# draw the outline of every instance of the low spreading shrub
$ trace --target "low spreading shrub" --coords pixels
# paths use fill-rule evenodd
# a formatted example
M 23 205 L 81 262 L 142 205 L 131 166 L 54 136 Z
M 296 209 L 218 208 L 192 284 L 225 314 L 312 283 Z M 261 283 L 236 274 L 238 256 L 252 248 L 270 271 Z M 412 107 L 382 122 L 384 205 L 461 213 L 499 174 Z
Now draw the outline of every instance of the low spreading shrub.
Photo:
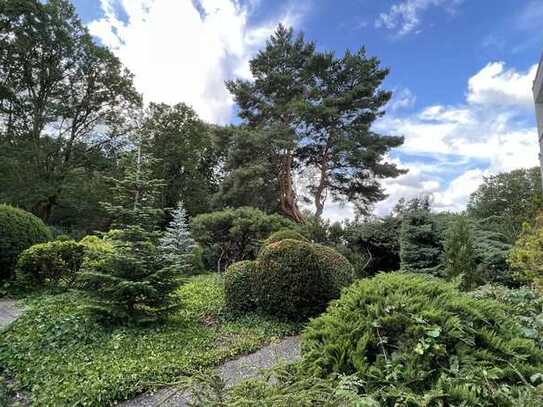
M 51 287 L 72 287 L 83 262 L 85 253 L 85 246 L 77 242 L 76 241 L 53 241 L 34 245 L 21 253 L 17 262 L 16 269 L 17 282 L 22 286 L 28 289 L 46 286 Z
M 255 271 L 258 264 L 256 261 L 251 261 L 248 260 L 234 263 L 228 267 L 224 275 L 224 280 L 225 300 L 227 309 L 234 313 L 251 311 L 255 309 L 255 301 L 253 295 L 253 288 Z
M 543 363 L 543 352 L 531 338 L 526 337 L 522 328 L 507 307 L 495 301 L 476 299 L 440 279 L 425 275 L 397 272 L 378 275 L 371 279 L 359 281 L 344 292 L 341 298 L 330 306 L 326 313 L 311 321 L 304 334 L 302 344 L 303 368 L 306 373 L 324 377 L 333 374 L 356 374 L 361 380 L 360 392 L 370 397 L 380 405 L 433 406 L 516 406 L 519 400 L 534 400 L 533 392 L 542 379 Z
M 255 274 L 254 293 L 256 303 L 258 308 L 266 313 L 295 320 L 301 320 L 315 315 L 324 310 L 329 301 L 339 296 L 341 289 L 353 280 L 353 268 L 346 258 L 333 249 L 322 245 L 288 239 L 265 246 L 261 251 L 257 259 L 258 263 Z
M 295 227 L 294 223 L 282 216 L 275 214 L 267 214 L 257 209 L 248 207 L 235 208 L 199 215 L 192 219 L 191 226 L 192 237 L 200 244 L 204 252 L 204 263 L 210 270 L 224 271 L 228 265 L 240 260 L 254 260 L 261 246 L 261 241 L 266 238 L 273 232 L 283 229 Z
M 33 245 L 39 243 L 47 242 L 52 239 L 52 235 L 49 229 L 39 218 L 28 212 L 8 205 L 0 204 L 0 279 L 6 279 L 12 276 L 19 254 Z
M 299 241 L 310 242 L 307 238 L 301 234 L 291 229 L 283 229 L 278 231 L 271 234 L 268 238 L 263 241 L 264 246 L 280 241 L 287 239 L 297 240 Z

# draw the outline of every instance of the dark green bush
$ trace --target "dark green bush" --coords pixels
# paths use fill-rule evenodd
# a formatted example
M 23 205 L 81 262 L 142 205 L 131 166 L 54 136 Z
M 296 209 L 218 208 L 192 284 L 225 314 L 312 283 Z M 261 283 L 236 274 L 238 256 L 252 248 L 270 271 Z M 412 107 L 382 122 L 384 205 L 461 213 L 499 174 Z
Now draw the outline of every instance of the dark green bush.
M 8 205 L 0 204 L 0 280 L 11 277 L 15 267 L 19 254 L 36 243 L 40 243 L 52 240 L 52 235 L 49 229 L 39 218 L 28 212 Z
M 210 270 L 224 271 L 228 265 L 241 260 L 254 260 L 261 246 L 261 241 L 266 238 L 273 232 L 282 229 L 295 227 L 293 222 L 277 214 L 267 214 L 257 209 L 248 207 L 233 209 L 227 209 L 216 212 L 198 215 L 191 221 L 191 232 L 193 237 L 201 246 L 204 252 L 204 263 Z
M 226 308 L 230 311 L 234 313 L 251 311 L 255 309 L 255 301 L 253 295 L 253 291 L 254 275 L 256 271 L 257 261 L 249 261 L 247 260 L 231 264 L 227 269 L 224 275 L 224 284 Z
M 352 266 L 346 258 L 333 249 L 325 246 L 295 240 L 287 239 L 265 246 L 261 251 L 258 257 L 258 265 L 255 276 L 254 293 L 257 307 L 266 313 L 295 320 L 301 320 L 315 315 L 324 310 L 329 301 L 338 297 L 342 288 L 351 283 L 353 276 Z
M 306 237 L 292 229 L 283 229 L 278 231 L 271 234 L 268 238 L 263 241 L 263 246 L 268 245 L 282 240 L 289 239 L 302 241 L 309 242 L 309 241 Z
M 383 274 L 356 283 L 344 292 L 341 298 L 330 306 L 326 313 L 311 322 L 304 333 L 302 347 L 304 370 L 310 374 L 325 376 L 332 374 L 357 374 L 362 384 L 360 392 L 371 397 L 381 405 L 430 406 L 516 406 L 521 394 L 533 390 L 532 385 L 540 384 L 543 365 L 543 352 L 532 339 L 527 337 L 522 327 L 507 307 L 495 301 L 475 299 L 440 279 L 425 275 L 395 272 Z
M 16 269 L 17 282 L 22 286 L 29 288 L 34 288 L 46 286 L 53 287 L 69 287 L 73 286 L 84 259 L 85 251 L 85 246 L 75 241 L 52 241 L 46 243 L 36 244 L 22 252 L 17 262 Z

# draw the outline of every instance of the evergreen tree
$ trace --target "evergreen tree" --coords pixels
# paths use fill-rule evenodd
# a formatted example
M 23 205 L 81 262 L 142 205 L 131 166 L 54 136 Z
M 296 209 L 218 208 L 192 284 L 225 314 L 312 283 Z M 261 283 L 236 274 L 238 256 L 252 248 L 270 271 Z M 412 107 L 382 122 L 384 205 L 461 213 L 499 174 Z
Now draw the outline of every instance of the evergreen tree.
M 436 225 L 429 208 L 428 199 L 423 199 L 419 203 L 413 202 L 407 205 L 408 209 L 403 212 L 402 217 L 402 223 L 400 233 L 400 268 L 404 271 L 437 273 L 440 263 L 441 265 L 442 243 Z
M 165 182 L 161 179 L 153 178 L 152 169 L 158 160 L 143 152 L 140 145 L 137 150 L 126 155 L 121 161 L 121 167 L 123 167 L 123 176 L 119 178 L 108 177 L 107 181 L 111 184 L 111 201 L 102 203 L 105 210 L 111 217 L 113 227 L 123 229 L 138 226 L 148 232 L 153 232 L 164 213 L 159 206 L 159 196 Z
M 182 201 L 179 201 L 177 207 L 172 213 L 172 220 L 166 228 L 164 235 L 160 239 L 158 245 L 158 249 L 160 257 L 163 263 L 163 267 L 167 267 L 171 268 L 180 274 L 189 271 L 193 266 L 194 249 L 196 248 L 196 242 L 192 239 L 187 221 L 186 212 Z
M 477 276 L 476 254 L 474 244 L 472 238 L 472 234 L 470 224 L 468 220 L 465 216 L 460 216 L 457 220 L 450 225 L 447 233 L 447 237 L 444 246 L 446 261 L 446 272 L 448 277 L 451 278 L 462 276 L 462 285 L 465 290 L 470 290 L 476 287 L 480 282 Z
M 114 220 L 114 226 L 121 229 L 110 234 L 114 248 L 112 252 L 105 255 L 100 260 L 87 264 L 81 274 L 81 281 L 94 301 L 90 309 L 101 317 L 118 322 L 155 318 L 162 315 L 173 308 L 174 303 L 173 292 L 179 284 L 175 269 L 171 267 L 164 267 L 155 242 L 157 237 L 156 227 L 163 214 L 162 210 L 155 206 L 160 192 L 161 180 L 151 178 L 151 173 L 148 164 L 152 162 L 152 158 L 143 154 L 139 147 L 136 155 L 130 154 L 125 160 L 125 174 L 123 178 L 110 180 L 113 184 L 112 193 L 113 203 L 104 203 L 105 208 Z

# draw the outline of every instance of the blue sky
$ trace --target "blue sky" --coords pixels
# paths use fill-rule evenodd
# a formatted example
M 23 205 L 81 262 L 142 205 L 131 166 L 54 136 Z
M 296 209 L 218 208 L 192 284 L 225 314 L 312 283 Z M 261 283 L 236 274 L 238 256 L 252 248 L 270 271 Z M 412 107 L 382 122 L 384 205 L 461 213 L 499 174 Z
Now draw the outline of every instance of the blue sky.
M 334 50 L 338 53 L 365 46 L 369 54 L 378 57 L 391 72 L 384 85 L 396 94 L 387 109 L 387 115 L 375 127 L 384 134 L 400 134 L 406 137 L 405 145 L 392 153 L 389 159 L 410 170 L 406 176 L 384 182 L 389 198 L 375 207 L 376 214 L 385 214 L 399 198 L 431 193 L 436 210 L 460 210 L 484 176 L 516 168 L 536 165 L 538 150 L 530 87 L 543 46 L 540 24 L 543 19 L 543 1 L 515 0 L 286 0 L 74 0 L 78 12 L 98 41 L 110 47 L 135 75 L 135 83 L 146 101 L 185 102 L 193 105 L 204 119 L 218 123 L 235 122 L 235 110 L 231 99 L 224 87 L 224 80 L 239 77 L 250 77 L 247 62 L 262 45 L 279 21 L 302 31 L 322 49 Z M 351 217 L 353 208 L 330 203 L 326 214 L 333 219 Z

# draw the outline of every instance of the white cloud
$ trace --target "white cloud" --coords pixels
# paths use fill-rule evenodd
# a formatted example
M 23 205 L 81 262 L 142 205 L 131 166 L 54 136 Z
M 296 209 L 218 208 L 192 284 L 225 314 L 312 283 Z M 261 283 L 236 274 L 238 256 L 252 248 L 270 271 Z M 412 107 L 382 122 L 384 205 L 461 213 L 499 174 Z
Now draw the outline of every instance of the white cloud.
M 434 209 L 442 211 L 458 211 L 464 209 L 467 200 L 486 176 L 519 168 L 526 168 L 538 165 L 538 140 L 532 108 L 531 85 L 535 72 L 535 65 L 523 72 L 506 67 L 504 63 L 489 63 L 467 81 L 466 101 L 462 104 L 454 106 L 435 105 L 428 106 L 413 114 L 403 115 L 398 112 L 391 112 L 376 124 L 375 129 L 384 134 L 405 136 L 405 144 L 397 150 L 403 158 L 394 160 L 400 168 L 408 168 L 410 172 L 395 179 L 384 180 L 383 184 L 389 197 L 376 205 L 375 214 L 382 215 L 389 213 L 400 197 L 411 198 L 428 194 L 432 195 Z M 335 212 L 336 216 L 346 214 Z
M 135 74 L 135 85 L 147 101 L 171 103 L 184 102 L 191 104 L 203 119 L 218 123 L 228 122 L 231 117 L 233 100 L 223 84 L 226 79 L 249 76 L 248 61 L 280 22 L 290 25 L 296 24 L 305 10 L 297 6 L 280 11 L 276 18 L 258 25 L 252 25 L 249 20 L 251 11 L 259 5 L 257 1 L 250 2 L 243 6 L 236 0 L 100 0 L 104 17 L 89 24 L 90 32 L 113 50 L 120 59 Z M 117 10 L 122 10 L 127 19 L 118 17 Z
M 401 110 L 412 108 L 416 102 L 416 96 L 408 88 L 404 88 L 393 92 L 393 96 L 385 108 L 386 111 L 390 111 L 395 112 Z
M 403 0 L 393 5 L 392 5 L 388 12 L 384 12 L 379 15 L 375 23 L 376 27 L 383 28 L 394 31 L 399 36 L 407 35 L 414 32 L 418 32 L 421 24 L 421 14 L 431 7 L 443 7 L 448 13 L 453 13 L 455 9 L 464 0 Z
M 533 109 L 532 82 L 535 77 L 537 69 L 537 65 L 533 65 L 527 72 L 518 72 L 513 69 L 506 70 L 504 62 L 490 63 L 470 79 L 468 83 L 468 94 L 467 98 L 468 102 L 478 104 L 502 106 L 518 106 Z

